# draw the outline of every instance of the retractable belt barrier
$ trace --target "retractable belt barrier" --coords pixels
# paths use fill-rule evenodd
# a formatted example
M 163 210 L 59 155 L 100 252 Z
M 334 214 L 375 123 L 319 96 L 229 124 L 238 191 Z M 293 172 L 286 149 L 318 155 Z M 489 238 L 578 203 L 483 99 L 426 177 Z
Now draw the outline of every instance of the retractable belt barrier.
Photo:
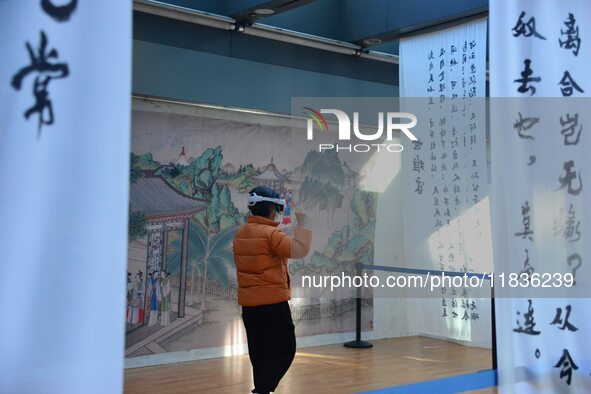
M 380 271 L 401 273 L 408 274 L 431 275 L 461 276 L 476 277 L 483 279 L 490 280 L 491 276 L 488 274 L 437 270 L 417 269 L 376 265 L 371 265 L 359 263 L 356 266 L 356 273 L 360 276 L 363 270 L 372 271 Z M 344 347 L 361 349 L 372 348 L 373 344 L 369 342 L 361 340 L 361 314 L 362 310 L 361 295 L 361 287 L 357 287 L 356 302 L 356 338 L 355 340 L 344 343 Z M 496 370 L 497 368 L 495 313 L 494 289 L 491 285 L 491 314 L 492 356 L 492 369 Z

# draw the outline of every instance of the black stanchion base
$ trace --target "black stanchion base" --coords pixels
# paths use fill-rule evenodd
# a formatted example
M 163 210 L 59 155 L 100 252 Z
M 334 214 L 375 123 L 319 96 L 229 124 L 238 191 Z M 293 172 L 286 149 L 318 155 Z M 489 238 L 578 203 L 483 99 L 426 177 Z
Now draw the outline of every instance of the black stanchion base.
M 344 347 L 351 348 L 372 348 L 374 344 L 364 341 L 359 340 L 361 341 L 353 340 L 355 341 L 352 341 L 344 343 Z

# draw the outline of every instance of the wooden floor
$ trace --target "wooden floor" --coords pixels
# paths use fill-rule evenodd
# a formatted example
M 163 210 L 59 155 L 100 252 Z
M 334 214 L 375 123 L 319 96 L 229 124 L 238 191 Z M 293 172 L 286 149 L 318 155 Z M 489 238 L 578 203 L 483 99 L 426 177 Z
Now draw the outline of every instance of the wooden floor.
M 314 393 L 355 393 L 479 371 L 491 368 L 491 352 L 487 349 L 467 347 L 444 341 L 420 337 L 406 337 L 375 341 L 373 349 L 348 349 L 340 345 L 334 345 L 299 349 L 291 368 L 276 390 L 277 394 Z M 250 393 L 252 388 L 251 367 L 246 355 L 160 366 L 125 370 L 125 393 L 151 394 L 200 393 Z M 481 394 L 495 394 L 497 389 L 486 389 L 473 392 Z

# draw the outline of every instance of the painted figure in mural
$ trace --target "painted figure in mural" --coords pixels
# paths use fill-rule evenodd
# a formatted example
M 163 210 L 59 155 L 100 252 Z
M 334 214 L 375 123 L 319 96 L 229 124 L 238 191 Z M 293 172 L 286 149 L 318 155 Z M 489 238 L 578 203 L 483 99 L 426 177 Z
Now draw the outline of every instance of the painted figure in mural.
M 139 308 L 140 308 L 138 299 L 137 298 L 133 298 L 130 303 L 128 307 L 127 322 L 128 324 L 133 325 L 137 324 L 139 321 Z
M 287 264 L 287 258 L 303 258 L 309 253 L 312 232 L 304 226 L 305 214 L 295 213 L 297 226 L 292 238 L 278 228 L 279 222 L 274 219 L 285 209 L 286 202 L 278 193 L 267 187 L 260 186 L 250 191 L 248 199 L 248 208 L 250 212 L 246 224 L 239 229 L 233 243 L 233 252 L 237 270 L 238 288 L 238 302 L 242 307 L 242 315 L 247 337 L 250 361 L 253 367 L 254 393 L 265 394 L 272 392 L 289 368 L 295 355 L 296 346 L 294 326 L 288 301 L 291 297 L 289 274 Z
M 285 201 L 286 203 L 283 215 L 282 224 L 287 225 L 291 223 L 292 200 L 293 197 L 291 191 L 288 191 L 287 195 L 285 197 Z
M 171 291 L 170 280 L 170 274 L 165 272 L 166 271 L 161 271 L 161 275 L 160 286 L 162 295 L 161 308 L 161 325 L 164 326 L 170 325 L 170 295 Z
M 149 290 L 148 290 L 150 309 L 148 326 L 152 326 L 158 323 L 159 301 L 160 298 L 158 271 L 152 272 L 149 284 Z
M 129 306 L 129 312 L 127 318 L 127 322 L 132 325 L 143 323 L 144 319 L 143 302 L 143 288 L 144 284 L 143 277 L 143 273 L 139 270 L 131 286 L 131 295 L 128 290 L 128 295 L 131 299 Z
M 144 296 L 145 292 L 145 282 L 143 276 L 143 272 L 139 270 L 136 275 L 135 292 L 135 297 L 137 305 L 137 311 L 138 313 L 136 322 L 134 324 L 139 322 L 143 324 L 145 321 L 145 300 Z
M 127 271 L 126 286 L 126 298 L 127 302 L 126 315 L 126 321 L 129 322 L 131 321 L 131 305 L 133 302 L 133 283 L 131 279 L 131 273 Z

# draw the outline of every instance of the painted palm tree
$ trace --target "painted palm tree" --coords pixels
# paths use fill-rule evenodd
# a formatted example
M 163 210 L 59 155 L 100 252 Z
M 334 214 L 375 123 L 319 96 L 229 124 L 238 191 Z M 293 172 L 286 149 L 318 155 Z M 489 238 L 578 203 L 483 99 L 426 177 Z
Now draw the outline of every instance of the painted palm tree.
M 223 284 L 229 283 L 229 278 L 227 264 L 233 263 L 233 256 L 231 247 L 235 234 L 237 230 L 237 226 L 231 226 L 221 230 L 217 233 L 211 233 L 204 226 L 197 222 L 192 221 L 190 226 L 189 235 L 189 239 L 191 251 L 191 256 L 199 262 L 203 262 L 202 297 L 201 309 L 205 311 L 206 291 L 206 287 L 209 270 L 211 275 L 218 283 Z

